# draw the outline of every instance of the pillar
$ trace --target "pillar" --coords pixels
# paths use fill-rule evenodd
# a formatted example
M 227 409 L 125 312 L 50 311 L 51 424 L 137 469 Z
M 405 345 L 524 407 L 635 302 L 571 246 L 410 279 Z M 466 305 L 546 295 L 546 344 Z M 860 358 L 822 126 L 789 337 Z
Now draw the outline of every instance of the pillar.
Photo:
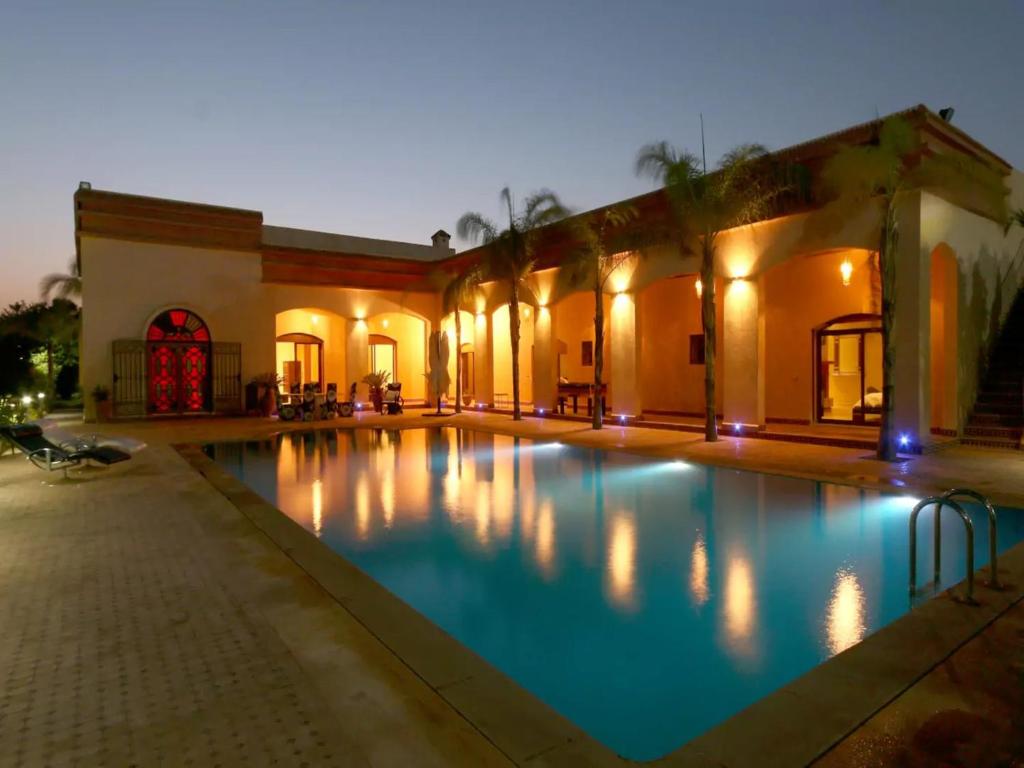
M 477 402 L 489 406 L 493 404 L 493 367 L 492 344 L 492 325 L 490 321 L 490 316 L 487 312 L 481 311 L 475 315 L 473 332 L 474 356 L 474 379 L 475 397 Z
M 355 318 L 346 319 L 346 349 L 345 360 L 346 382 L 357 382 L 357 401 L 364 402 L 368 399 L 368 390 L 366 385 L 361 382 L 368 372 L 369 355 L 368 350 L 368 327 L 365 319 Z
M 618 293 L 611 302 L 609 323 L 611 362 L 611 373 L 609 391 L 611 405 L 617 415 L 639 417 L 642 412 L 642 392 L 640 384 L 640 344 L 637 335 L 639 325 L 638 314 L 638 296 L 632 293 Z
M 723 421 L 728 433 L 738 429 L 755 430 L 764 425 L 764 358 L 763 279 L 734 279 L 725 283 L 723 294 L 723 320 L 722 347 L 719 351 L 723 359 Z
M 536 313 L 536 319 L 534 325 L 533 366 L 533 394 L 534 408 L 538 410 L 542 409 L 548 412 L 554 410 L 557 391 L 557 372 L 552 312 L 549 307 L 538 307 Z
M 899 240 L 896 252 L 896 279 L 894 329 L 896 353 L 894 367 L 894 424 L 897 436 L 904 435 L 914 447 L 930 443 L 930 335 L 931 253 L 922 249 L 921 234 L 921 194 L 916 192 L 903 196 L 897 212 Z

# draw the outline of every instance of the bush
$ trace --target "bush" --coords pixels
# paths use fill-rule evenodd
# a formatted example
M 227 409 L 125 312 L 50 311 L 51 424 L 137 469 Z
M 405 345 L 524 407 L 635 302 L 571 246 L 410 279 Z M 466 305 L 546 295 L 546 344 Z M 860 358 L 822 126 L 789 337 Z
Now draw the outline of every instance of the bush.
M 74 396 L 78 389 L 79 379 L 79 365 L 72 363 L 62 366 L 55 378 L 55 392 L 56 396 L 59 400 L 66 401 L 71 400 Z

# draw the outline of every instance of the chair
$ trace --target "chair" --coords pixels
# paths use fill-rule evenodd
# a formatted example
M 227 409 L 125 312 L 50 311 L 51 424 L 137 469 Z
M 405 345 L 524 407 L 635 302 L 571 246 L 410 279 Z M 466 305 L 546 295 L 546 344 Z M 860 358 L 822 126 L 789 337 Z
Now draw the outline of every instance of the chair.
M 316 393 L 315 384 L 308 383 L 303 386 L 301 408 L 303 421 L 312 421 L 316 415 Z
M 290 421 L 296 419 L 296 407 L 289 402 L 284 402 L 284 396 L 279 392 L 277 395 L 277 410 L 279 419 L 283 421 Z
M 392 383 L 387 385 L 383 400 L 384 412 L 388 415 L 395 415 L 403 412 L 404 400 L 401 396 L 401 383 Z
M 52 442 L 45 437 L 41 428 L 34 424 L 22 424 L 12 426 L 0 427 L 0 436 L 22 453 L 38 468 L 49 471 L 62 470 L 67 478 L 67 469 L 78 466 L 83 462 L 94 461 L 106 466 L 131 459 L 130 454 L 112 446 L 97 445 L 86 441 L 73 440 L 58 444 Z
M 354 410 L 354 405 L 357 389 L 357 383 L 353 382 L 350 388 L 348 398 L 347 400 L 337 403 L 337 412 L 340 417 L 352 417 Z

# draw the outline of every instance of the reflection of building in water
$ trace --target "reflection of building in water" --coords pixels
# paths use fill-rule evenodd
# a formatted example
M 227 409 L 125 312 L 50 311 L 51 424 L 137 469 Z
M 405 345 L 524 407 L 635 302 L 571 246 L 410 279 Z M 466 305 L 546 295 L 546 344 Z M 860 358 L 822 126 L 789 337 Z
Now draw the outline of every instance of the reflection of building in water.
M 698 532 L 693 545 L 691 556 L 690 583 L 690 592 L 695 603 L 699 606 L 705 605 L 709 598 L 708 571 L 708 556 L 702 532 Z
M 730 650 L 739 656 L 750 657 L 756 656 L 756 598 L 754 582 L 750 564 L 746 557 L 739 555 L 733 555 L 727 565 L 724 600 L 724 626 L 726 642 Z
M 863 638 L 866 630 L 865 623 L 865 600 L 863 591 L 855 574 L 851 571 L 840 569 L 837 573 L 828 610 L 826 630 L 828 648 L 832 654 L 837 654 L 857 643 Z
M 608 542 L 607 559 L 607 586 L 609 599 L 621 608 L 631 609 L 635 607 L 636 541 L 635 520 L 630 512 L 620 511 L 614 514 L 611 520 L 611 529 Z
M 317 537 L 320 537 L 322 528 L 323 492 L 321 479 L 314 480 L 311 488 L 312 492 L 312 520 L 314 532 Z
M 369 533 L 370 523 L 370 497 L 369 484 L 366 471 L 365 469 L 360 472 L 356 486 L 356 529 L 358 537 L 362 540 L 367 539 Z
M 536 528 L 535 555 L 537 564 L 544 577 L 549 578 L 554 575 L 555 555 L 555 525 L 552 501 L 546 499 L 541 503 L 537 519 Z

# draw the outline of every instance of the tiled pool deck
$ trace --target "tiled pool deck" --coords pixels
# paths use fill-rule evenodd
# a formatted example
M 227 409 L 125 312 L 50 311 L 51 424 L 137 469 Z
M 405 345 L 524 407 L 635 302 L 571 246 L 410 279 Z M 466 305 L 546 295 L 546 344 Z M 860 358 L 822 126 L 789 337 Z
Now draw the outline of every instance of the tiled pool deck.
M 575 765 L 611 760 L 585 743 L 545 742 L 548 723 L 518 720 L 531 702 L 514 702 L 506 719 L 484 677 L 449 680 L 448 689 L 418 671 L 438 660 L 405 664 L 354 607 L 299 567 L 299 553 L 275 543 L 253 523 L 252 511 L 230 502 L 180 456 L 173 444 L 263 436 L 289 426 L 255 419 L 103 424 L 103 432 L 142 438 L 150 446 L 119 468 L 47 475 L 8 455 L 0 463 L 0 765 L 86 764 L 91 765 L 331 765 Z M 824 752 L 821 765 L 932 765 L 940 755 L 962 765 L 999 765 L 1024 756 L 1024 612 L 1017 589 L 1024 583 L 1024 552 L 1004 557 L 1014 588 L 1001 593 L 982 592 L 982 608 L 966 608 L 944 598 L 931 602 L 930 613 L 888 634 L 888 646 L 863 644 L 836 678 L 802 679 L 768 710 L 756 705 L 672 761 L 676 765 L 747 765 L 752 756 L 745 746 L 772 738 L 778 749 L 758 755 L 757 765 L 792 765 Z M 864 457 L 866 451 L 733 438 L 707 445 L 695 434 L 613 427 L 597 434 L 574 422 L 527 420 L 516 425 L 504 416 L 469 414 L 458 419 L 471 428 L 554 437 L 573 442 L 921 494 L 967 484 L 1006 504 L 1024 507 L 1024 456 L 981 449 L 954 448 L 889 466 Z M 358 425 L 423 426 L 420 414 L 401 417 L 360 417 Z M 873 696 L 891 702 L 865 722 L 864 702 Z M 811 719 L 834 727 L 805 727 Z

